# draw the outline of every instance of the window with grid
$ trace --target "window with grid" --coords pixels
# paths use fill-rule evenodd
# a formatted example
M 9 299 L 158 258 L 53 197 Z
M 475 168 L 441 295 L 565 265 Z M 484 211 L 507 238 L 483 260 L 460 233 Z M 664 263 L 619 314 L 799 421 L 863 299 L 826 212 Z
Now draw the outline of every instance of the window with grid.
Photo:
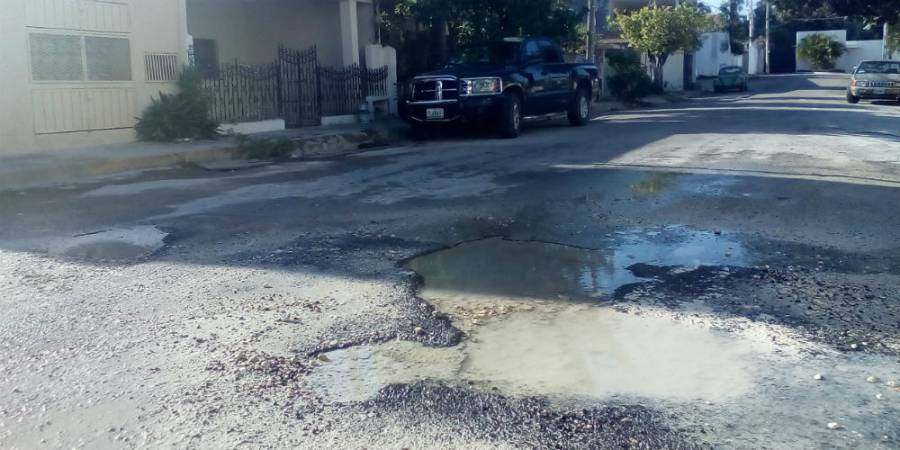
M 132 77 L 129 39 L 122 38 L 42 33 L 31 33 L 29 38 L 32 75 L 33 81 L 130 81 Z

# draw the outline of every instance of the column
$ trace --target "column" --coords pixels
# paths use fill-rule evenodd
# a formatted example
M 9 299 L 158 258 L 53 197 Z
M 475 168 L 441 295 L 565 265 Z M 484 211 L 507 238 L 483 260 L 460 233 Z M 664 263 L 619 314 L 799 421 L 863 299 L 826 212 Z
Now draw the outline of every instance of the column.
M 340 0 L 340 18 L 342 45 L 342 61 L 345 66 L 359 63 L 359 49 L 357 4 L 357 0 Z

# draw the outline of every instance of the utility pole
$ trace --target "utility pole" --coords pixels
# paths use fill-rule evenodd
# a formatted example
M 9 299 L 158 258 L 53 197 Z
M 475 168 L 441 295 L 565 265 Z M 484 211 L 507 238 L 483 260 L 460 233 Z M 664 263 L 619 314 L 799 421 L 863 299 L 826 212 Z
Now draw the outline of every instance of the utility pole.
M 764 73 L 769 74 L 771 69 L 770 64 L 770 9 L 771 9 L 769 0 L 763 0 L 766 2 L 765 15 L 765 58 Z
M 758 52 L 754 42 L 755 34 L 755 9 L 754 0 L 749 0 L 749 6 L 750 10 L 749 15 L 749 33 L 748 56 L 748 73 L 752 75 L 757 74 L 758 56 Z
M 883 58 L 887 60 L 892 59 L 892 53 L 888 45 L 889 34 L 890 32 L 890 26 L 886 20 L 883 26 Z
M 596 23 L 596 14 L 595 5 L 597 0 L 588 0 L 588 34 L 586 54 L 586 60 L 590 62 L 594 62 L 595 56 Z

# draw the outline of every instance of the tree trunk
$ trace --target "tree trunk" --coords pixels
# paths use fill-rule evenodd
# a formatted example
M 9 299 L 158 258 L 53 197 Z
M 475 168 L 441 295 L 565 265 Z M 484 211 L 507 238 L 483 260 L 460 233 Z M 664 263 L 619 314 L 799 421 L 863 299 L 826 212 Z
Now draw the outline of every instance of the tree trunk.
M 429 63 L 431 67 L 438 67 L 446 62 L 447 58 L 447 17 L 439 16 L 432 20 L 430 34 L 433 47 L 432 48 L 431 60 Z
M 651 66 L 652 80 L 654 84 L 659 90 L 663 90 L 664 86 L 664 73 L 663 69 L 669 55 L 652 55 L 648 55 L 648 61 Z

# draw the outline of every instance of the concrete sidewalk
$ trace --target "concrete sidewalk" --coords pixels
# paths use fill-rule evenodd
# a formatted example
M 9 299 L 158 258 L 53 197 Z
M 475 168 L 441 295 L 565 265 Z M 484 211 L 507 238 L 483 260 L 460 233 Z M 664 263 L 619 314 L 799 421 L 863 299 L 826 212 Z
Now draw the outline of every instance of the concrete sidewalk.
M 169 143 L 153 142 L 141 142 L 62 150 L 50 153 L 13 155 L 0 157 L 0 191 L 63 184 L 90 177 L 126 172 L 168 167 L 185 164 L 200 164 L 224 161 L 247 157 L 234 136 L 211 140 Z M 403 126 L 402 122 L 390 120 L 363 125 L 359 124 L 324 127 L 312 127 L 249 135 L 254 140 L 266 139 L 291 142 L 290 158 L 312 158 L 334 156 L 355 151 L 368 146 L 393 142 L 399 139 Z

